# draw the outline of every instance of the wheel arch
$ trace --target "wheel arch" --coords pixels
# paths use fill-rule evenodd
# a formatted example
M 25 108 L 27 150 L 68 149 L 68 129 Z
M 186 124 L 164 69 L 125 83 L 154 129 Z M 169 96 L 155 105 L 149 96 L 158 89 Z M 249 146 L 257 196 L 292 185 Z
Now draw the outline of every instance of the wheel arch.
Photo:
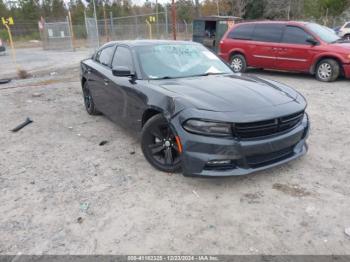
M 155 107 L 151 107 L 147 108 L 143 113 L 142 118 L 142 127 L 144 126 L 149 119 L 158 114 L 163 114 L 163 110 L 159 109 L 161 108 Z
M 312 65 L 310 69 L 310 72 L 312 75 L 316 73 L 316 68 L 317 66 L 322 60 L 327 59 L 332 59 L 336 61 L 339 65 L 340 67 L 340 71 L 342 75 L 344 73 L 343 68 L 343 64 L 342 59 L 334 55 L 323 55 L 316 58 L 314 63 Z
M 239 49 L 234 49 L 232 50 L 231 50 L 229 54 L 229 56 L 230 60 L 232 56 L 236 54 L 240 54 L 240 55 L 244 56 L 244 57 L 246 60 L 247 62 L 247 57 L 244 51 L 245 50 Z

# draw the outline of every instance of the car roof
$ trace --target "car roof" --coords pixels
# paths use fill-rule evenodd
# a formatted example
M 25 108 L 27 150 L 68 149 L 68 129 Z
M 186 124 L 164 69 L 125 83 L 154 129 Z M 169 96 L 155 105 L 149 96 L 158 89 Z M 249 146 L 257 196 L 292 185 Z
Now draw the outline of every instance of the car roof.
M 152 45 L 167 44 L 193 44 L 198 45 L 198 43 L 190 41 L 169 40 L 168 40 L 126 40 L 122 41 L 112 41 L 105 44 L 102 46 L 113 45 L 121 45 L 123 44 L 131 47 L 142 46 Z
M 299 21 L 275 21 L 267 20 L 264 20 L 260 21 L 251 21 L 247 22 L 237 23 L 237 25 L 244 24 L 277 24 L 294 25 L 305 25 L 310 23 L 311 22 Z

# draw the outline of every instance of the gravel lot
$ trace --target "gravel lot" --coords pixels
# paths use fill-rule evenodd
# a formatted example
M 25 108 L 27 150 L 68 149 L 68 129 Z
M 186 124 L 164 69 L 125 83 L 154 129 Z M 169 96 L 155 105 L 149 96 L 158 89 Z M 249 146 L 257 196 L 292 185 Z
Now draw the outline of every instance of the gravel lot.
M 308 112 L 313 123 L 309 140 L 309 152 L 305 157 L 280 167 L 247 176 L 215 179 L 187 178 L 179 174 L 166 174 L 155 170 L 145 160 L 140 149 L 138 140 L 102 116 L 93 117 L 85 113 L 80 88 L 77 61 L 86 53 L 80 52 L 68 63 L 66 58 L 54 65 L 52 63 L 69 54 L 54 55 L 56 60 L 51 60 L 50 64 L 57 74 L 51 77 L 38 66 L 31 70 L 40 76 L 32 79 L 14 81 L 0 87 L 0 254 L 138 254 L 318 254 L 350 254 L 350 238 L 343 231 L 350 226 L 350 183 L 350 152 L 350 88 L 349 81 L 343 80 L 329 84 L 316 81 L 312 76 L 269 72 L 255 70 L 250 73 L 289 84 L 301 92 L 309 101 Z M 35 122 L 16 133 L 8 131 L 23 121 L 29 115 Z M 0 73 L 7 61 L 10 57 L 0 57 Z M 37 50 L 37 55 L 51 57 L 51 53 Z M 109 141 L 105 146 L 98 146 L 103 139 Z M 7 68 L 8 75 L 14 72 Z

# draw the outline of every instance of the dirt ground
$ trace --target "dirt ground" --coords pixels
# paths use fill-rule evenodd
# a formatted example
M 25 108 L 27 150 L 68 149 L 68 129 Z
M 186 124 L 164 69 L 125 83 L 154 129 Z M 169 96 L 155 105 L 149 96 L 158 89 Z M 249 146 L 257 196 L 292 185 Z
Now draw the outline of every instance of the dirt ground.
M 350 166 L 350 106 L 350 86 L 348 80 L 341 80 L 331 84 L 318 82 L 312 76 L 252 70 L 252 74 L 276 80 L 293 86 L 308 99 L 308 110 L 312 123 L 308 155 L 283 166 L 246 176 L 214 179 L 187 178 L 179 174 L 166 174 L 155 170 L 144 159 L 137 140 L 103 116 L 91 117 L 84 111 L 77 60 L 83 53 L 77 55 L 65 66 L 69 53 L 61 53 L 62 61 L 55 65 L 48 63 L 57 74 L 40 73 L 41 68 L 32 69 L 38 77 L 31 79 L 14 81 L 0 87 L 0 254 L 229 254 L 350 254 L 350 237 L 343 231 L 350 226 Z M 34 122 L 17 133 L 8 131 L 23 121 L 29 116 Z M 4 72 L 4 64 L 8 63 L 8 57 L 0 57 L 0 72 Z M 38 56 L 61 57 L 47 52 L 36 51 Z M 109 142 L 103 146 L 98 146 L 103 139 Z M 36 55 L 32 51 L 28 56 Z

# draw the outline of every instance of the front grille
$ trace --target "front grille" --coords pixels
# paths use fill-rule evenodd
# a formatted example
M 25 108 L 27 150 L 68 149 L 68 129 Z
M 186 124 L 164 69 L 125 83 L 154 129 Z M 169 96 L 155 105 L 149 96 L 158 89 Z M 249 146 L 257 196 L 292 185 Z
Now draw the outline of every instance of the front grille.
M 249 166 L 255 168 L 263 166 L 268 165 L 281 161 L 290 157 L 293 156 L 294 152 L 293 150 L 294 146 L 292 146 L 275 152 L 258 155 L 247 157 L 246 159 Z
M 288 131 L 292 129 L 296 126 L 302 121 L 305 112 L 299 112 L 290 115 L 274 119 L 256 122 L 246 123 L 235 123 L 233 130 L 236 137 L 245 139 L 262 137 L 272 135 L 281 132 Z

